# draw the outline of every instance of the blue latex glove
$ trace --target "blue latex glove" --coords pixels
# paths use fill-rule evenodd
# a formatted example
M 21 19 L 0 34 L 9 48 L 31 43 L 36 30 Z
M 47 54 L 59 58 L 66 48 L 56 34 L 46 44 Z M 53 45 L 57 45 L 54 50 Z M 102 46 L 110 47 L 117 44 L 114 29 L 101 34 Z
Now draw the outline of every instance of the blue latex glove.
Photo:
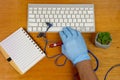
M 82 61 L 87 60 L 91 59 L 90 58 L 88 54 L 88 52 L 86 46 L 86 45 L 82 36 L 78 31 L 73 29 L 69 27 L 65 27 L 64 29 L 63 27 L 63 30 L 59 32 L 61 38 L 63 42 L 62 48 L 62 52 L 67 58 L 71 60 L 73 64 L 75 64 Z

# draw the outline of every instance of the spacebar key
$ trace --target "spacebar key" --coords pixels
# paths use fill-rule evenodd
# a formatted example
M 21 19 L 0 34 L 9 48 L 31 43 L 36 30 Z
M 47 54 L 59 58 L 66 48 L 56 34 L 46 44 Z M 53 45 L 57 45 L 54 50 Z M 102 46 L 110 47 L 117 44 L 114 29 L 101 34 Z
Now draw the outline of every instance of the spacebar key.
M 61 31 L 63 27 L 53 27 L 49 28 L 48 32 L 57 32 Z

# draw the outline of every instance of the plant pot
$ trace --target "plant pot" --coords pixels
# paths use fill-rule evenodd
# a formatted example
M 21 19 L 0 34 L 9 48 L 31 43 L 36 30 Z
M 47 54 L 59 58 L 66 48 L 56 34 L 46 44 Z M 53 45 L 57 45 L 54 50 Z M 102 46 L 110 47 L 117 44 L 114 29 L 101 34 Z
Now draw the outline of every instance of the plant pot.
M 97 41 L 98 35 L 100 33 L 97 33 L 95 39 L 95 45 L 98 47 L 104 48 L 105 49 L 109 47 L 110 47 L 111 43 L 111 41 L 109 44 L 105 45 L 102 44 Z

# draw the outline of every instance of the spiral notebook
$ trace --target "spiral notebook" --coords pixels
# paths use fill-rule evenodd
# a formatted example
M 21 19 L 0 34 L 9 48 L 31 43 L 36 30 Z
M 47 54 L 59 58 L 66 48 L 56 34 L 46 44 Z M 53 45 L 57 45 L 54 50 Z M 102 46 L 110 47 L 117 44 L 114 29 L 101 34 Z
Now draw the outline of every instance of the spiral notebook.
M 45 54 L 43 52 L 33 40 L 23 28 L 20 28 L 8 37 L 2 41 L 0 43 L 0 50 L 5 57 L 8 62 L 21 74 L 24 74 L 26 72 L 33 66 L 43 58 L 45 57 Z

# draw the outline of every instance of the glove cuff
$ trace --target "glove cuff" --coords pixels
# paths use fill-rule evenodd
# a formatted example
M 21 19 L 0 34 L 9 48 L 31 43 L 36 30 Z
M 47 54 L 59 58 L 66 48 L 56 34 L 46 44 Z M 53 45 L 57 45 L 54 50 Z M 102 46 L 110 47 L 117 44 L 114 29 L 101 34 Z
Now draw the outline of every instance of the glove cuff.
M 85 60 L 90 60 L 90 56 L 88 54 L 84 54 L 84 55 L 81 56 L 81 55 L 76 58 L 73 62 L 74 65 L 78 63 L 79 62 L 81 62 Z

